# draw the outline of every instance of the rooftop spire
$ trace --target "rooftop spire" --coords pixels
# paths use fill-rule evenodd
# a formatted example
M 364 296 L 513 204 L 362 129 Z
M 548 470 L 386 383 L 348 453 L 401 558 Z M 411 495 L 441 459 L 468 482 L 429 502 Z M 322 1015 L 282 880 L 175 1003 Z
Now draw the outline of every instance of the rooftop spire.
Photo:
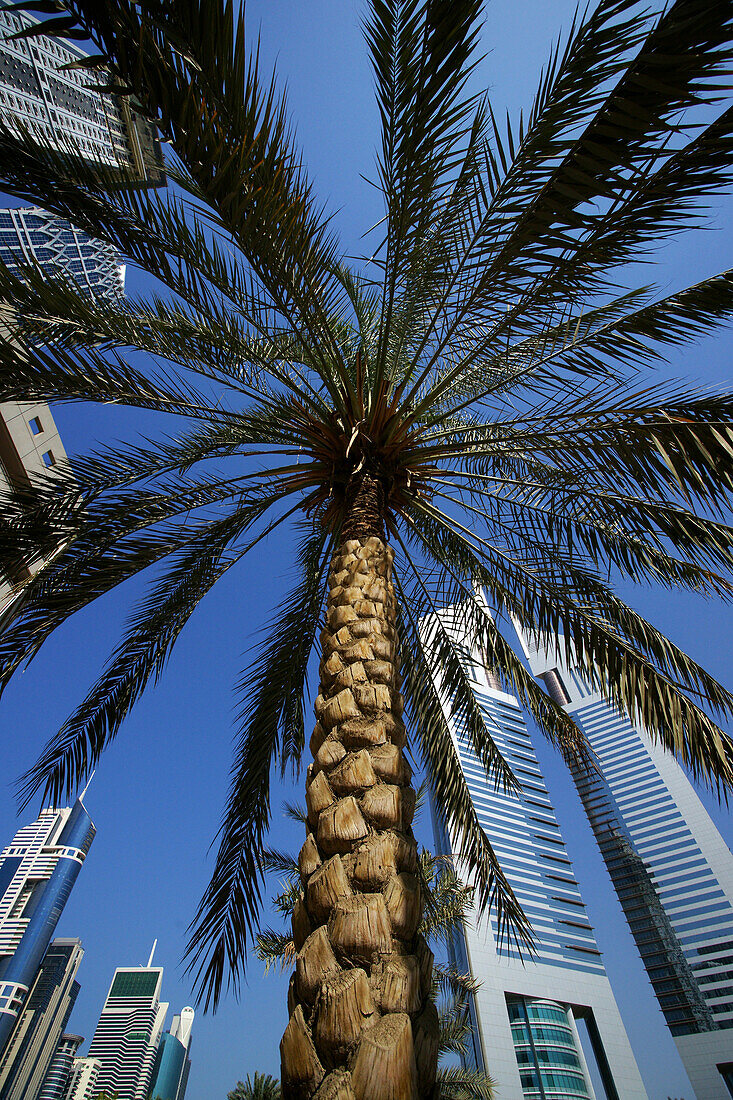
M 91 783 L 97 769 L 94 769 L 91 774 L 80 796 L 79 797 L 79 801 L 83 803 L 83 800 Z
M 154 955 L 157 944 L 157 937 L 153 942 L 152 948 L 150 954 L 147 966 L 149 969 L 152 965 Z

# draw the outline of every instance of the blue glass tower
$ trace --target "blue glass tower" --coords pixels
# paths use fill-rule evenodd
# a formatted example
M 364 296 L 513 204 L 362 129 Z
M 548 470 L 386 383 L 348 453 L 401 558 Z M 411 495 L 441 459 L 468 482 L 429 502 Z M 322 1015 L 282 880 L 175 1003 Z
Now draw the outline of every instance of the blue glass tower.
M 192 1024 L 194 1019 L 194 1009 L 187 1007 L 182 1010 L 181 1014 L 174 1017 L 170 1030 L 164 1034 L 158 1049 L 152 1077 L 152 1085 L 150 1094 L 153 1100 L 184 1100 L 190 1065 L 189 1056 Z
M 515 1100 L 590 1100 L 604 1095 L 609 1100 L 646 1100 L 646 1093 L 617 1006 L 519 703 L 484 665 L 481 654 L 466 637 L 456 610 L 449 608 L 439 613 L 460 655 L 491 736 L 522 786 L 518 795 L 494 789 L 448 699 L 444 697 L 444 711 L 480 823 L 491 842 L 510 885 L 533 927 L 536 954 L 530 958 L 500 936 L 495 917 L 475 915 L 466 923 L 464 941 L 458 942 L 459 964 L 481 983 L 475 999 L 474 1062 L 494 1078 L 500 1095 Z M 437 846 L 448 855 L 455 851 L 434 807 Z M 429 645 L 431 621 L 423 623 L 423 635 Z
M 52 938 L 59 918 L 84 861 L 95 834 L 95 828 L 80 798 L 71 808 L 43 810 L 36 821 L 20 830 L 0 857 L 0 1054 L 7 1042 Z
M 575 781 L 601 852 L 664 1016 L 699 1100 L 729 1100 L 733 1093 L 733 857 L 680 766 L 671 755 L 616 710 L 566 657 L 564 644 L 519 635 L 531 668 L 557 702 L 564 706 L 587 736 L 599 762 L 602 776 L 576 772 Z

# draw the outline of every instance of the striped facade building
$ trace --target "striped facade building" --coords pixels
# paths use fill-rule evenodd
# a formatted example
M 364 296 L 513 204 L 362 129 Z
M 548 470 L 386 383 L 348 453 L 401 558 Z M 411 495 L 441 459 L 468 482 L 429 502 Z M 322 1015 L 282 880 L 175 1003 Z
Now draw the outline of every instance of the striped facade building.
M 168 1004 L 160 1001 L 163 967 L 149 967 L 117 968 L 88 1051 L 89 1058 L 98 1059 L 101 1064 L 95 1082 L 96 1090 L 118 1093 L 120 1100 L 148 1100 L 158 1048 L 161 1040 Z
M 513 1100 L 643 1100 L 647 1096 L 626 1034 L 520 706 L 485 667 L 480 652 L 468 644 L 455 611 L 449 608 L 439 614 L 460 654 L 489 731 L 523 788 L 517 795 L 494 789 L 462 726 L 445 699 L 444 710 L 477 814 L 536 936 L 536 956 L 521 955 L 514 944 L 501 941 L 494 914 L 471 919 L 455 944 L 456 964 L 481 982 L 474 1004 L 474 1063 L 495 1078 L 498 1096 Z M 454 848 L 434 805 L 437 849 L 451 855 Z M 423 623 L 423 634 L 429 645 L 430 620 Z
M 684 773 L 673 757 L 613 708 L 564 656 L 564 646 L 540 645 L 520 635 L 532 671 L 582 728 L 597 756 L 602 777 L 579 772 L 574 777 L 587 814 L 644 965 L 698 1100 L 729 1100 L 733 1093 L 733 857 Z

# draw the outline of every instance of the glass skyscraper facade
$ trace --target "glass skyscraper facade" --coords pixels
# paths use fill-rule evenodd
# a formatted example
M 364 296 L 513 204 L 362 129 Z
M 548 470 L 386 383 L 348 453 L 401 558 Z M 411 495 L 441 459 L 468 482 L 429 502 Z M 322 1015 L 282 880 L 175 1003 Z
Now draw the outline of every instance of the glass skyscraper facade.
M 158 1049 L 152 1079 L 151 1097 L 155 1100 L 184 1100 L 190 1067 L 190 1049 L 191 1033 L 195 1014 L 193 1008 L 185 1007 L 179 1015 L 174 1016 L 170 1030 L 164 1034 Z
M 95 834 L 95 828 L 82 802 L 79 798 L 72 808 L 43 810 L 37 820 L 21 829 L 0 856 L 0 1056 L 4 1050 L 48 948 L 59 918 L 85 859 Z
M 602 776 L 575 770 L 575 781 L 608 870 L 661 1008 L 699 1100 L 730 1100 L 733 1080 L 733 856 L 674 758 L 614 709 L 565 657 L 563 646 L 520 637 L 532 670 L 584 731 L 598 759 Z
M 474 1061 L 496 1080 L 500 1096 L 520 1100 L 641 1100 L 647 1096 L 615 1001 L 520 705 L 484 666 L 480 652 L 465 639 L 457 612 L 449 608 L 439 614 L 456 645 L 490 733 L 523 787 L 518 795 L 494 789 L 448 699 L 444 700 L 446 717 L 480 822 L 519 901 L 530 920 L 536 941 L 534 956 L 521 955 L 515 945 L 500 938 L 495 915 L 471 919 L 457 945 L 459 965 L 467 966 L 481 984 L 475 999 Z M 434 806 L 438 849 L 450 854 L 453 846 Z M 426 619 L 422 633 L 428 643 L 433 625 Z

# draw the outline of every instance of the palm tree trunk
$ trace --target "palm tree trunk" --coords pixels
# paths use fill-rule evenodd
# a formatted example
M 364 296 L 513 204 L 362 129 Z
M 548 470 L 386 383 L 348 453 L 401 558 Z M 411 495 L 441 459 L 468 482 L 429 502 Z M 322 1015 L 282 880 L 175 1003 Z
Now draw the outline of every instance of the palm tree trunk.
M 426 1098 L 434 1093 L 437 1062 L 438 1022 L 434 1004 L 429 1000 L 433 955 L 417 929 L 421 918 L 421 897 L 417 871 L 417 848 L 411 826 L 416 801 L 409 768 L 402 751 L 405 741 L 399 675 L 394 593 L 391 580 L 392 554 L 383 537 L 383 495 L 378 482 L 364 477 L 350 504 L 341 544 L 332 561 L 322 650 L 320 692 L 315 704 L 316 725 L 310 742 L 315 761 L 308 767 L 306 794 L 308 813 L 307 836 L 299 857 L 303 891 L 293 916 L 293 936 L 298 955 L 288 994 L 290 1019 L 281 1043 L 281 1079 L 285 1100 L 395 1100 Z

